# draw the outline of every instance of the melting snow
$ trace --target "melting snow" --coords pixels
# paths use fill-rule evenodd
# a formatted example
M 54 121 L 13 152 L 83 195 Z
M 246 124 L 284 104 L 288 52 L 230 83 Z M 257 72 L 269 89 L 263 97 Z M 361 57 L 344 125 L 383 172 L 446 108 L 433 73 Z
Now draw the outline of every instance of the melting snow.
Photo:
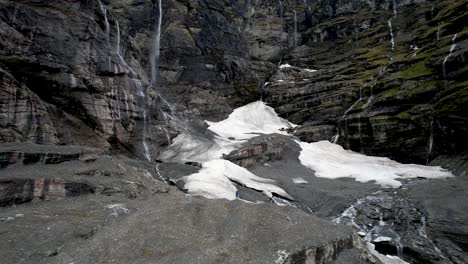
M 179 161 L 185 162 L 190 161 L 204 162 L 221 158 L 223 154 L 227 154 L 236 149 L 236 147 L 243 141 L 238 141 L 226 139 L 219 137 L 209 138 L 193 135 L 186 132 L 180 134 L 175 138 L 173 140 L 170 148 L 162 153 L 160 157 L 164 160 Z
M 422 177 L 431 179 L 438 178 L 445 178 L 453 176 L 450 172 L 440 167 L 434 167 L 411 164 L 402 164 L 385 157 L 378 157 L 368 156 L 344 149 L 340 145 L 333 144 L 328 141 L 322 141 L 313 143 L 297 142 L 302 148 L 299 158 L 303 165 L 312 169 L 315 171 L 315 176 L 334 179 L 344 177 L 349 177 L 354 178 L 360 182 L 365 182 L 374 181 L 384 187 L 397 187 L 401 186 L 401 182 L 396 179 Z
M 186 161 L 195 161 L 202 162 L 203 167 L 199 172 L 183 177 L 186 183 L 184 187 L 192 194 L 214 199 L 223 199 L 235 200 L 237 190 L 232 181 L 262 192 L 270 198 L 275 193 L 284 197 L 291 198 L 284 190 L 274 185 L 275 181 L 257 176 L 242 167 L 221 158 L 223 154 L 227 154 L 247 140 L 260 134 L 269 134 L 273 133 L 288 134 L 280 129 L 294 126 L 289 122 L 279 117 L 272 108 L 260 101 L 235 109 L 226 120 L 218 122 L 208 122 L 208 129 L 218 135 L 213 137 L 205 137 L 183 132 L 175 138 L 169 149 L 161 154 L 161 158 L 165 160 Z
M 246 169 L 226 160 L 219 159 L 217 160 L 209 161 L 203 163 L 203 168 L 197 173 L 184 177 L 186 183 L 184 187 L 192 194 L 199 195 L 209 198 L 222 198 L 230 200 L 236 199 L 236 194 L 237 190 L 231 180 L 245 186 L 262 192 L 266 195 L 271 198 L 274 192 L 275 193 L 284 197 L 289 197 L 289 195 L 282 189 L 274 185 L 275 181 L 274 180 L 262 178 L 255 175 Z
M 160 156 L 165 160 L 188 161 L 197 161 L 203 163 L 203 168 L 197 173 L 189 175 L 184 178 L 189 193 L 203 196 L 209 198 L 222 198 L 230 200 L 236 199 L 237 190 L 232 181 L 263 192 L 270 197 L 275 193 L 284 197 L 290 198 L 286 192 L 275 185 L 275 181 L 259 177 L 245 169 L 222 158 L 222 154 L 226 154 L 239 147 L 243 142 L 260 134 L 278 133 L 287 135 L 284 129 L 295 125 L 279 117 L 273 109 L 262 102 L 258 101 L 236 109 L 225 120 L 218 122 L 208 122 L 208 129 L 217 134 L 216 136 L 199 136 L 184 132 L 174 139 L 172 145 Z M 411 164 L 405 165 L 383 157 L 372 157 L 346 150 L 340 146 L 326 141 L 307 143 L 296 141 L 302 149 L 299 158 L 303 165 L 314 170 L 316 176 L 333 179 L 345 177 L 350 177 L 362 182 L 374 181 L 384 187 L 398 187 L 402 185 L 398 179 L 419 177 L 430 178 L 444 178 L 452 176 L 450 172 L 439 167 L 433 167 Z M 291 180 L 296 184 L 307 183 L 303 178 L 295 178 Z
M 302 178 L 298 177 L 299 178 L 294 178 L 292 179 L 293 183 L 297 184 L 301 184 L 308 183 L 307 181 Z
M 294 67 L 292 65 L 288 64 L 282 64 L 278 67 L 281 69 L 285 68 L 289 68 Z
M 279 130 L 295 126 L 286 120 L 281 118 L 276 114 L 275 110 L 264 103 L 260 101 L 257 101 L 236 109 L 231 113 L 227 119 L 219 122 L 207 122 L 209 125 L 208 129 L 216 133 L 224 138 L 230 138 L 241 139 L 243 140 L 252 138 L 260 134 L 269 134 L 274 133 L 287 134 L 286 132 Z

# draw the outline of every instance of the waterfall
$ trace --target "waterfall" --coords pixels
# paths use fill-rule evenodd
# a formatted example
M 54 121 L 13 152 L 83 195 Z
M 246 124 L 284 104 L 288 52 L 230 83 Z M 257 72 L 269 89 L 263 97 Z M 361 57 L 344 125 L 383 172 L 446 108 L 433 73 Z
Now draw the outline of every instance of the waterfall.
M 390 33 L 391 38 L 390 43 L 391 41 L 391 51 L 393 52 L 395 49 L 395 43 L 393 31 L 392 24 L 392 19 L 390 19 L 387 21 Z
M 107 15 L 107 10 L 101 1 L 99 0 L 99 3 L 102 14 L 103 13 L 105 21 L 105 30 L 107 45 L 110 46 L 110 26 Z
M 356 105 L 360 103 L 363 99 L 362 94 L 362 87 L 360 87 L 359 90 L 359 99 L 355 102 L 344 112 L 343 116 L 339 119 L 338 124 L 338 130 L 336 135 L 332 137 L 332 143 L 336 144 L 338 141 L 340 135 L 339 134 L 339 129 L 340 121 L 343 120 L 345 121 L 346 129 L 345 128 L 346 136 L 347 139 L 347 115 L 350 111 L 354 109 Z M 348 144 L 349 146 L 349 143 Z
M 426 164 L 430 163 L 429 162 L 429 160 L 433 147 L 433 119 L 430 124 L 430 131 L 428 143 L 427 148 L 428 153 L 427 154 Z
M 153 37 L 152 49 L 150 54 L 151 72 L 151 87 L 155 87 L 156 86 L 157 76 L 157 70 L 159 65 L 160 49 L 160 38 L 161 34 L 162 18 L 163 13 L 162 6 L 162 0 L 158 0 L 158 17 L 156 21 L 154 39 Z
M 389 28 L 391 40 L 390 39 L 391 45 L 391 51 L 394 52 L 395 50 L 395 40 L 394 36 L 392 23 L 395 18 L 396 18 L 397 14 L 397 5 L 395 0 L 392 0 L 392 5 L 393 17 L 389 18 L 387 22 Z M 392 56 L 390 59 L 391 60 L 393 60 Z
M 116 25 L 117 37 L 116 48 L 116 52 L 118 55 L 122 55 L 120 53 L 121 37 L 120 28 L 118 21 L 116 21 Z
M 144 150 L 144 154 L 145 158 L 149 161 L 151 161 L 151 155 L 149 149 L 149 148 L 146 141 L 147 121 L 146 122 L 147 117 L 146 113 L 146 109 L 144 110 L 143 111 L 143 128 L 142 143 Z
M 361 126 L 361 122 L 360 117 L 361 119 L 361 114 L 362 113 L 358 114 L 358 130 L 360 145 L 360 153 L 364 152 L 362 150 L 363 143 L 362 140 Z
M 370 89 L 371 93 L 370 97 L 369 97 L 367 102 L 364 104 L 362 108 L 366 108 L 371 104 L 373 99 L 374 99 L 373 90 L 373 85 L 371 85 Z
M 455 42 L 456 38 L 457 38 L 457 34 L 454 34 L 453 38 L 452 39 L 452 43 L 450 48 L 449 53 L 444 59 L 443 64 L 443 76 L 445 81 L 446 79 L 446 74 L 447 76 L 446 69 L 446 63 L 448 60 L 453 54 L 453 52 L 457 45 Z
M 137 91 L 137 95 L 140 97 L 145 97 L 144 90 L 143 92 L 143 87 L 141 81 L 138 79 L 134 79 L 132 78 L 131 80 L 134 87 Z
M 293 42 L 293 46 L 296 47 L 297 47 L 297 39 L 298 41 L 297 36 L 298 38 L 297 33 L 297 14 L 296 10 L 293 10 L 294 14 L 294 33 L 293 38 L 294 36 Z
M 392 0 L 392 6 L 394 17 L 395 18 L 396 18 L 397 12 L 397 5 L 396 0 Z
M 108 49 L 108 70 L 111 71 L 112 71 L 111 66 L 110 45 L 110 26 L 107 14 L 107 10 L 106 8 L 100 0 L 99 1 L 99 3 L 102 14 L 103 13 L 105 25 L 105 31 L 106 41 Z
M 337 144 L 338 141 L 340 136 L 339 131 L 339 126 L 337 129 L 337 133 L 336 135 L 332 137 L 332 142 L 333 144 Z
M 120 27 L 118 21 L 116 21 L 117 40 L 116 43 L 116 53 L 121 62 L 132 74 L 137 75 L 137 74 L 133 69 L 132 67 L 128 65 L 123 57 L 121 50 L 121 36 Z

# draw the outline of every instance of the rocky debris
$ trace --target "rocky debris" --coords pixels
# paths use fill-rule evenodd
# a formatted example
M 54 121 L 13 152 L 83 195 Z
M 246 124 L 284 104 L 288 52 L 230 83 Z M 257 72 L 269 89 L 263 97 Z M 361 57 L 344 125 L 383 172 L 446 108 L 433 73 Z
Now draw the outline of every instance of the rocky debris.
M 374 244 L 377 251 L 384 255 L 390 255 L 397 256 L 410 263 L 450 263 L 433 241 L 428 236 L 426 232 L 426 215 L 422 208 L 412 201 L 404 198 L 398 191 L 380 191 L 360 199 L 348 209 L 344 211 L 342 215 L 334 220 L 335 222 L 345 224 L 356 229 L 363 236 L 365 240 Z
M 243 167 L 248 168 L 258 164 L 262 164 L 266 163 L 270 161 L 280 160 L 283 158 L 283 154 L 286 143 L 290 141 L 283 136 L 279 135 L 272 134 L 274 135 L 267 135 L 263 136 L 255 137 L 242 145 L 241 147 L 235 150 L 228 154 L 223 156 L 223 158 Z
M 106 197 L 75 198 L 69 201 L 52 201 L 47 204 L 41 203 L 23 205 L 0 211 L 0 218 L 18 212 L 24 213 L 25 217 L 2 223 L 0 230 L 3 238 L 0 242 L 0 248 L 3 258 L 3 263 L 55 263 L 84 261 L 96 263 L 104 262 L 125 263 L 131 262 L 150 263 L 220 263 L 274 263 L 282 256 L 277 252 L 284 252 L 285 256 L 297 256 L 297 252 L 307 249 L 307 258 L 300 262 L 297 257 L 290 257 L 287 263 L 306 263 L 315 260 L 319 263 L 332 263 L 343 252 L 354 248 L 354 236 L 351 230 L 343 226 L 336 226 L 328 222 L 306 214 L 293 208 L 264 204 L 250 204 L 240 201 L 230 202 L 223 200 L 206 200 L 202 198 L 188 197 L 174 189 L 166 194 L 159 194 L 145 200 L 138 201 L 126 199 Z M 360 261 L 361 255 L 366 254 L 364 250 L 357 250 L 347 256 L 350 263 L 373 263 L 369 261 Z M 37 239 L 24 239 L 33 235 Z M 116 217 L 114 209 L 119 211 Z

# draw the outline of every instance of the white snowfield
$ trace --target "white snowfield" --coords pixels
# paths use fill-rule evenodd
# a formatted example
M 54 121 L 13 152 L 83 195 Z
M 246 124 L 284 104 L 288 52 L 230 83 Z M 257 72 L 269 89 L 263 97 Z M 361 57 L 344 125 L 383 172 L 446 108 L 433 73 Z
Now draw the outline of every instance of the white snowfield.
M 263 102 L 257 101 L 236 109 L 231 113 L 227 119 L 219 122 L 207 122 L 209 126 L 208 129 L 214 132 L 224 138 L 232 138 L 244 140 L 252 138 L 260 134 L 269 134 L 273 133 L 288 134 L 284 131 L 280 131 L 280 129 L 288 128 L 296 126 L 286 120 L 279 117 L 276 113 L 274 109 L 268 106 Z
M 234 181 L 248 187 L 262 192 L 266 195 L 271 198 L 273 193 L 290 198 L 288 194 L 282 189 L 274 185 L 275 181 L 273 180 L 259 177 L 250 172 L 246 169 L 226 160 L 220 159 L 219 159 L 203 163 L 203 168 L 197 173 L 184 177 L 185 187 L 189 193 L 203 196 L 207 198 L 222 198 L 230 200 L 236 199 L 236 187 L 230 180 Z
M 169 149 L 161 154 L 161 159 L 181 162 L 190 161 L 202 162 L 203 168 L 198 172 L 184 177 L 185 187 L 191 195 L 198 195 L 212 199 L 224 199 L 235 200 L 237 189 L 232 181 L 262 192 L 270 198 L 275 193 L 284 197 L 291 198 L 284 190 L 276 186 L 274 180 L 258 177 L 246 169 L 226 160 L 221 159 L 222 154 L 227 154 L 234 150 L 245 141 L 261 134 L 270 134 L 274 133 L 287 134 L 283 129 L 295 126 L 278 116 L 273 109 L 262 102 L 254 102 L 233 111 L 226 120 L 218 122 L 207 122 L 210 130 L 219 136 L 212 139 L 205 138 L 185 133 L 178 135 L 173 141 Z
M 303 165 L 315 171 L 315 176 L 320 177 L 333 179 L 347 177 L 355 178 L 358 182 L 365 182 L 374 181 L 384 187 L 397 187 L 401 186 L 401 182 L 396 179 L 423 177 L 431 179 L 440 178 L 445 178 L 453 176 L 450 172 L 440 167 L 425 166 L 413 164 L 402 164 L 385 157 L 378 157 L 368 156 L 348 150 L 343 149 L 340 145 L 334 144 L 327 141 L 323 141 L 312 143 L 308 143 L 296 141 L 302 149 L 299 158 Z
M 236 149 L 236 148 L 242 141 L 231 140 L 220 137 L 216 137 L 212 139 L 209 139 L 201 137 L 197 137 L 186 132 L 183 132 L 173 139 L 172 143 L 169 149 L 165 151 L 161 154 L 160 158 L 164 160 L 180 162 L 194 161 L 199 162 L 204 162 L 219 159 L 223 154 L 227 154 Z
M 169 150 L 162 154 L 163 158 L 182 161 L 198 161 L 203 163 L 203 168 L 197 173 L 189 175 L 184 178 L 189 193 L 203 196 L 207 198 L 222 198 L 230 200 L 236 199 L 237 189 L 231 181 L 237 182 L 250 188 L 261 191 L 271 198 L 273 193 L 290 198 L 284 190 L 275 185 L 275 181 L 259 177 L 239 166 L 221 158 L 223 153 L 226 154 L 235 149 L 243 142 L 260 134 L 280 133 L 286 135 L 285 128 L 294 127 L 295 125 L 279 117 L 274 110 L 263 102 L 258 101 L 236 109 L 227 119 L 219 122 L 207 122 L 210 130 L 220 136 L 210 140 L 198 138 L 184 133 L 175 138 Z M 445 178 L 453 176 L 450 172 L 439 167 L 434 167 L 411 164 L 402 164 L 384 157 L 376 157 L 368 156 L 344 149 L 340 146 L 326 141 L 311 143 L 296 141 L 302 149 L 299 158 L 300 162 L 305 166 L 315 171 L 315 176 L 333 179 L 345 177 L 351 177 L 360 182 L 374 181 L 384 187 L 398 187 L 402 185 L 398 179 L 421 177 L 432 179 L 439 178 Z M 292 179 L 296 184 L 305 183 L 298 179 Z

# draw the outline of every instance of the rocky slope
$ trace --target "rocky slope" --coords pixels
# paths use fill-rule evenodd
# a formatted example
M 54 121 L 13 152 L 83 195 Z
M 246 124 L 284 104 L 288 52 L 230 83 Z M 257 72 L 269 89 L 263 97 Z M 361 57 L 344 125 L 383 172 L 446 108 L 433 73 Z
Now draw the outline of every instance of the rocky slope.
M 380 263 L 348 228 L 329 224 L 361 199 L 370 197 L 383 188 L 371 182 L 363 184 L 347 178 L 334 180 L 315 177 L 314 171 L 302 165 L 298 159 L 300 148 L 290 137 L 273 135 L 255 137 L 223 158 L 242 166 L 259 176 L 274 180 L 295 199 L 283 202 L 298 208 L 273 206 L 271 199 L 252 189 L 238 184 L 240 199 L 264 204 L 205 200 L 181 194 L 184 184 L 180 179 L 199 170 L 200 164 L 160 163 L 161 154 L 180 132 L 208 142 L 216 136 L 207 130 L 203 120 L 218 121 L 227 117 L 235 108 L 260 99 L 272 106 L 282 117 L 299 126 L 289 132 L 303 141 L 331 140 L 349 149 L 371 155 L 386 156 L 402 162 L 440 165 L 449 168 L 459 177 L 434 181 L 422 179 L 406 182 L 394 193 L 383 189 L 381 203 L 365 202 L 351 222 L 374 229 L 383 221 L 391 224 L 392 243 L 376 244 L 380 252 L 397 255 L 413 263 L 467 263 L 466 197 L 467 103 L 468 4 L 463 0 L 184 0 L 92 0 L 86 1 L 0 0 L 0 223 L 2 263 L 92 263 L 109 261 L 146 263 L 158 259 L 161 263 L 184 262 L 273 263 Z M 202 256 L 198 251 L 206 248 L 213 249 Z
M 269 203 L 257 204 L 240 201 L 214 200 L 187 196 L 165 182 L 163 177 L 176 178 L 199 170 L 192 166 L 176 164 L 160 164 L 156 165 L 119 156 L 103 156 L 93 151 L 66 147 L 44 148 L 32 145 L 27 146 L 1 148 L 2 160 L 10 160 L 9 165 L 0 171 L 0 250 L 2 263 L 180 263 L 287 263 L 304 263 L 312 261 L 316 263 L 334 263 L 344 254 L 347 260 L 357 263 L 380 263 L 363 246 L 351 229 L 333 224 L 291 207 L 280 207 Z M 41 155 L 55 158 L 53 164 L 47 158 L 33 161 L 28 157 Z

